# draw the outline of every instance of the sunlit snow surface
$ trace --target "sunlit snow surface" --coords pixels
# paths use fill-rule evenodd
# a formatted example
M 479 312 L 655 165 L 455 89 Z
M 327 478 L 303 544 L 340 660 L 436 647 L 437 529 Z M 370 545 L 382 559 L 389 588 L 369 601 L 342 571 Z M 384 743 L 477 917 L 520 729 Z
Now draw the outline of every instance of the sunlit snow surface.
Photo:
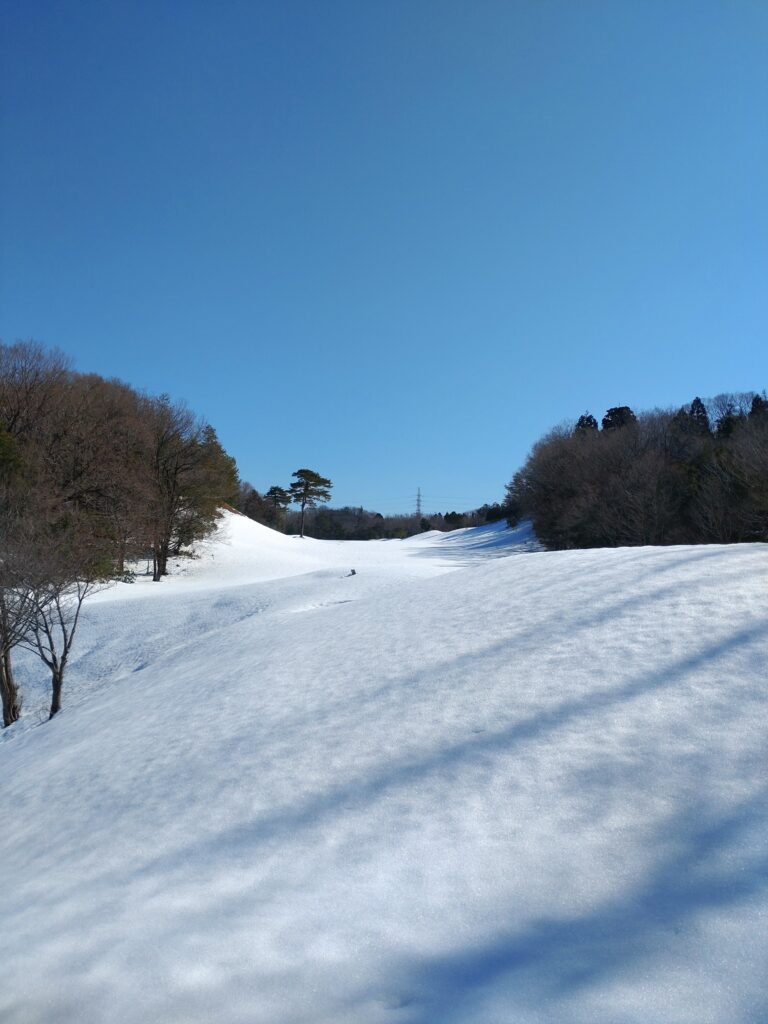
M 768 1019 L 768 549 L 764 545 L 539 553 L 529 532 L 492 527 L 400 542 L 334 543 L 283 537 L 228 513 L 218 536 L 159 585 L 144 579 L 103 592 L 87 606 L 59 718 L 38 725 L 46 682 L 35 662 L 18 659 L 27 699 L 25 720 L 0 736 L 2 772 L 0 1020 L 11 1024 L 428 1024 L 764 1024 Z

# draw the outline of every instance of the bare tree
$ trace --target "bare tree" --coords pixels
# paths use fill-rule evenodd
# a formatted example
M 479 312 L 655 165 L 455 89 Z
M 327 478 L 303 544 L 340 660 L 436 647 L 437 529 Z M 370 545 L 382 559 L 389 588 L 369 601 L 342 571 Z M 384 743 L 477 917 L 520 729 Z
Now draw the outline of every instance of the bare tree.
M 39 512 L 32 499 L 32 491 L 12 488 L 6 481 L 0 489 L 0 531 L 2 538 L 0 549 L 0 691 L 2 695 L 3 721 L 4 728 L 20 718 L 22 700 L 13 673 L 12 652 L 15 647 L 25 645 L 30 638 L 39 609 L 45 598 L 36 588 L 32 577 L 31 553 L 34 549 L 31 540 L 32 525 Z
M 218 517 L 221 503 L 237 501 L 238 478 L 234 460 L 223 450 L 212 427 L 192 414 L 183 403 L 172 403 L 169 397 L 164 395 L 157 399 L 146 399 L 143 417 L 146 427 L 143 458 L 150 496 L 146 510 L 146 528 L 153 555 L 154 570 L 153 579 L 158 582 L 167 572 L 168 558 L 173 548 L 200 538 L 210 532 Z
M 0 695 L 2 699 L 3 726 L 8 727 L 20 718 L 22 703 L 20 693 L 14 678 L 11 651 L 27 637 L 31 623 L 34 617 L 35 607 L 31 592 L 26 588 L 10 585 L 4 572 L 0 586 Z
M 0 428 L 14 439 L 30 436 L 44 417 L 55 395 L 71 377 L 68 358 L 57 350 L 47 350 L 33 340 L 10 345 L 0 344 Z
M 21 644 L 38 655 L 51 672 L 51 701 L 49 719 L 60 711 L 64 677 L 85 598 L 99 585 L 96 579 L 60 580 L 49 580 L 33 591 L 34 611 L 27 634 Z
M 25 549 L 23 541 L 24 512 L 26 501 L 22 464 L 17 441 L 1 429 L 0 423 L 0 696 L 2 704 L 3 726 L 7 727 L 17 721 L 21 712 L 21 697 L 14 679 L 11 652 L 27 634 L 34 609 L 31 593 L 25 582 L 23 573 Z

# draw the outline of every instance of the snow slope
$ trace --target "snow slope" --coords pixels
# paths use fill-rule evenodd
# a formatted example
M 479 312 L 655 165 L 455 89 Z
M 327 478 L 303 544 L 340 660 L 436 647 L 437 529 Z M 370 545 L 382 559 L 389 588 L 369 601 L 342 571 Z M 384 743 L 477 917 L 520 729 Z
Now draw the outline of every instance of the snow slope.
M 539 553 L 529 533 L 495 527 L 397 542 L 331 543 L 281 537 L 229 515 L 219 536 L 170 580 L 119 586 L 97 596 L 87 608 L 61 716 L 38 728 L 34 714 L 1 735 L 3 774 L 0 1020 L 14 1024 L 74 1022 L 271 1024 L 718 1024 L 768 1021 L 765 975 L 768 862 L 767 750 L 768 550 L 764 545 Z M 37 666 L 19 665 L 34 708 Z

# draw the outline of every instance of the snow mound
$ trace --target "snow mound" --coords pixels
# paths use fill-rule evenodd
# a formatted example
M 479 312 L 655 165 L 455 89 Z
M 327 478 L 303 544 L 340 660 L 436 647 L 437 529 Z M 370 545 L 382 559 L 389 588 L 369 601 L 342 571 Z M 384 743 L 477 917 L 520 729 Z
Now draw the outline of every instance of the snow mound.
M 197 546 L 194 556 L 171 559 L 170 574 L 160 585 L 151 583 L 148 573 L 140 574 L 134 584 L 120 584 L 101 593 L 101 601 L 147 596 L 168 588 L 178 593 L 215 587 L 236 586 L 284 578 L 322 570 L 344 573 L 365 571 L 396 578 L 426 577 L 469 565 L 492 554 L 498 557 L 540 549 L 529 523 L 511 530 L 503 523 L 446 533 L 432 531 L 405 540 L 355 541 L 320 541 L 309 537 L 287 536 L 231 511 L 224 510 L 215 534 Z

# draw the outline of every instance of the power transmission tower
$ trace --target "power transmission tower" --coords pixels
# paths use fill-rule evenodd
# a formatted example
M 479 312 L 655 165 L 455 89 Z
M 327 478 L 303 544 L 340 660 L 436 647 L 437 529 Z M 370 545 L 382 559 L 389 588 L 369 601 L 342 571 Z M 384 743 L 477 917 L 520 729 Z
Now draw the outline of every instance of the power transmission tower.
M 417 490 L 416 507 L 416 516 L 420 518 L 422 513 L 421 491 L 419 487 Z

